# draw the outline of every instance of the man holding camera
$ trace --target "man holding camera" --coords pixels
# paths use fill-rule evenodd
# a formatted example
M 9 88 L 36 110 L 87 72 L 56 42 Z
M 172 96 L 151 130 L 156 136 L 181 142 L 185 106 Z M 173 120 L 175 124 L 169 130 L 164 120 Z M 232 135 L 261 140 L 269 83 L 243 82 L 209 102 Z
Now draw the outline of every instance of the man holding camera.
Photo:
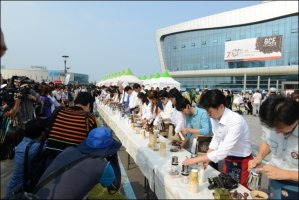
M 28 83 L 27 84 L 28 80 L 20 80 L 20 83 L 19 88 L 20 92 L 18 93 L 17 94 L 20 99 L 21 97 L 21 102 L 19 110 L 16 116 L 17 118 L 17 125 L 20 126 L 25 122 L 35 118 L 34 107 L 34 103 L 38 100 L 36 92 L 32 89 L 31 89 L 29 84 Z

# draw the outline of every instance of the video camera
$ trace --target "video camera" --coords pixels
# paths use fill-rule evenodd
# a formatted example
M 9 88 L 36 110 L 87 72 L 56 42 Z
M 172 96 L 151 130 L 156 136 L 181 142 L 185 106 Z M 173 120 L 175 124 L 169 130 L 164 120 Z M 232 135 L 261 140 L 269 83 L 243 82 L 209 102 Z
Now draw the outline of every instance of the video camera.
M 5 87 L 0 90 L 0 102 L 5 101 L 10 105 L 13 105 L 14 103 L 14 98 L 15 96 L 20 99 L 23 100 L 30 94 L 30 89 L 34 89 L 35 85 L 35 82 L 27 77 L 21 76 L 13 76 L 10 80 L 9 84 Z M 21 84 L 19 85 L 15 85 L 15 82 L 19 82 Z M 25 85 L 26 83 L 26 86 L 20 87 L 20 86 Z

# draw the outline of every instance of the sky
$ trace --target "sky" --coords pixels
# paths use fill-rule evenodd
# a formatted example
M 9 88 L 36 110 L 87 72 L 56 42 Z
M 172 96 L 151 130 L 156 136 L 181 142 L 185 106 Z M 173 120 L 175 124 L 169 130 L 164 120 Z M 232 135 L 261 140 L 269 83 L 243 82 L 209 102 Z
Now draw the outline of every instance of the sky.
M 89 81 L 99 81 L 103 76 L 130 68 L 135 76 L 154 74 L 161 71 L 156 42 L 156 31 L 171 25 L 214 14 L 257 4 L 259 1 L 111 1 L 43 1 L 15 1 L 11 2 L 1 1 L 1 26 L 8 49 L 0 63 L 7 68 L 30 68 L 30 66 L 45 66 L 50 70 L 64 70 L 62 55 L 68 55 L 67 65 L 71 72 L 89 74 Z

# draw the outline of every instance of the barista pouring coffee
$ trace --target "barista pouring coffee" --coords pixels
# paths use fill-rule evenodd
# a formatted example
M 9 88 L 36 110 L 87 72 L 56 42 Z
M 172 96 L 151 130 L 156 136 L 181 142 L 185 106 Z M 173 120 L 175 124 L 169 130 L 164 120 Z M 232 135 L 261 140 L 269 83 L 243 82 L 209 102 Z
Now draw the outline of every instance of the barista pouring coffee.
M 216 90 L 209 90 L 202 94 L 199 104 L 206 110 L 211 118 L 213 137 L 208 150 L 207 154 L 193 158 L 188 159 L 183 162 L 184 165 L 190 165 L 202 162 L 205 164 L 211 161 L 215 163 L 224 159 L 224 168 L 223 166 L 224 173 L 228 174 L 242 185 L 246 186 L 246 182 L 248 175 L 248 162 L 253 159 L 251 152 L 250 134 L 247 123 L 241 115 L 225 107 L 226 103 L 226 99 L 223 93 L 219 90 L 215 89 Z
M 266 175 L 269 180 L 269 188 L 270 199 L 298 199 L 298 161 L 299 157 L 298 152 L 298 136 L 299 110 L 299 103 L 288 98 L 279 96 L 275 96 L 271 97 L 268 97 L 263 103 L 260 108 L 260 120 L 267 127 L 263 127 L 263 132 L 262 141 L 260 144 L 258 154 L 256 158 L 248 163 L 248 170 L 255 168 L 255 172 L 261 172 Z M 269 163 L 262 167 L 258 166 L 261 162 L 269 153 L 271 155 Z

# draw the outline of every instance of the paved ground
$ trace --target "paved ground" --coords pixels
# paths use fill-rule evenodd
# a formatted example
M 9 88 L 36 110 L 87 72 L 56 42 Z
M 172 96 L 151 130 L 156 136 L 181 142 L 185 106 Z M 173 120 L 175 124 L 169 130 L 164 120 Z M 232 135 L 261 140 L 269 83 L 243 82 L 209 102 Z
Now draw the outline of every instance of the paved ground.
M 146 195 L 144 187 L 144 177 L 143 175 L 136 164 L 135 164 L 133 159 L 131 157 L 130 162 L 129 169 L 127 169 L 127 165 L 128 155 L 123 146 L 119 152 L 119 156 L 124 167 L 133 190 L 137 199 L 145 199 Z M 243 115 L 243 116 L 247 122 L 250 129 L 251 135 L 251 140 L 254 154 L 256 155 L 256 154 L 258 150 L 258 146 L 260 141 L 261 133 L 261 125 L 258 117 L 250 115 L 244 114 Z M 262 189 L 263 191 L 267 191 L 267 185 L 268 180 L 264 177 L 262 179 Z M 157 199 L 156 195 L 152 192 L 150 192 L 149 197 L 149 199 Z M 125 189 L 122 189 L 121 192 L 124 193 Z

